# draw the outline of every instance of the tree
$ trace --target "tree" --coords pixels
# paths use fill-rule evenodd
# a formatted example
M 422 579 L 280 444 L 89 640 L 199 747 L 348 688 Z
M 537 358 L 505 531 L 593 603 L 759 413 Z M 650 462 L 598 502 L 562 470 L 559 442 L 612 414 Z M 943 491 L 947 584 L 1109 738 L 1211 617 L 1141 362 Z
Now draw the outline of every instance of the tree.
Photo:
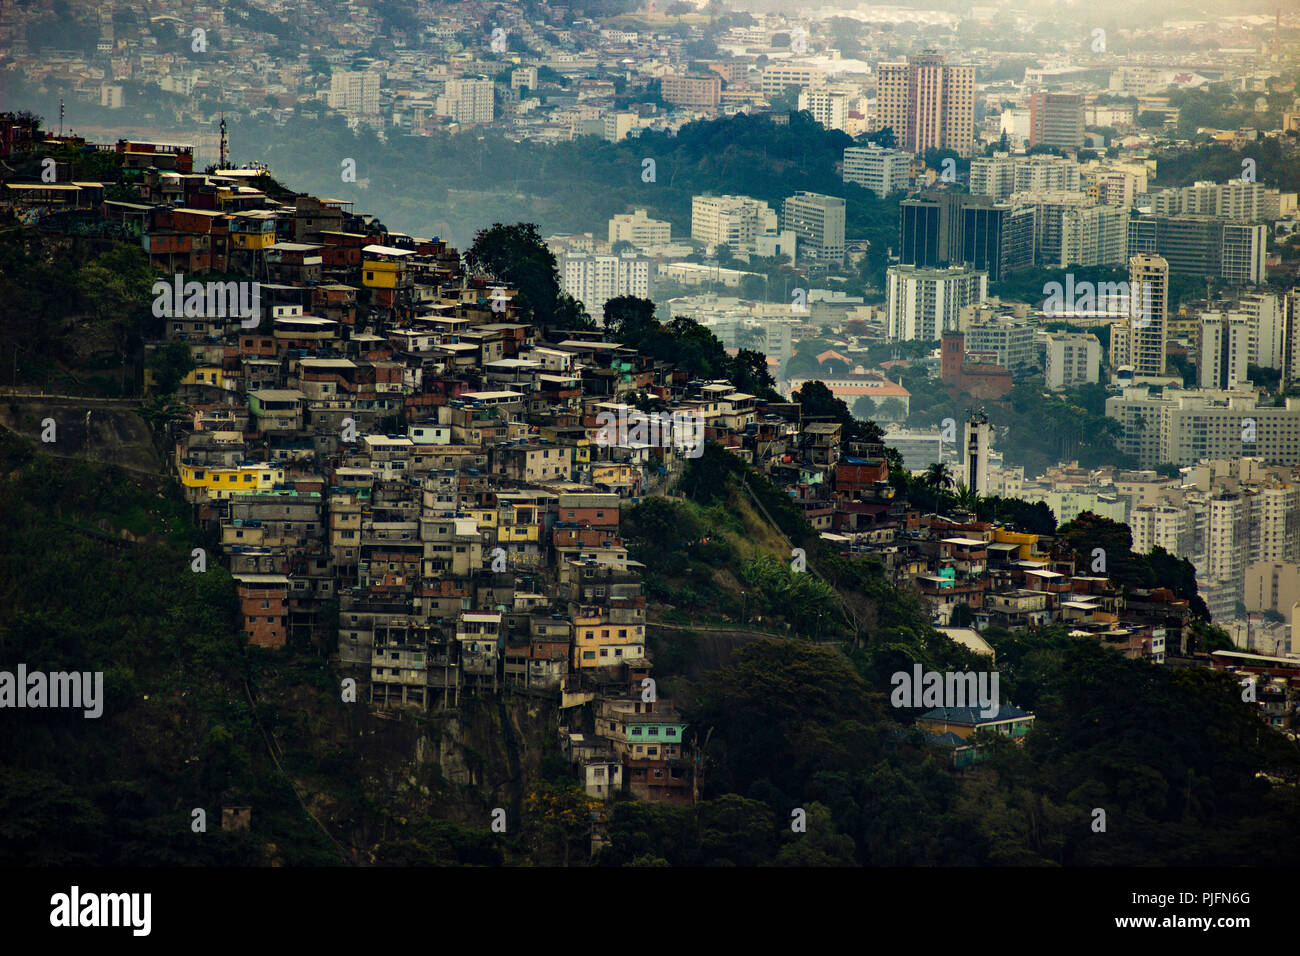
M 616 341 L 625 338 L 641 340 L 660 324 L 655 317 L 655 303 L 651 300 L 629 295 L 623 295 L 607 300 L 604 307 L 604 326 L 609 336 Z
M 842 426 L 841 443 L 860 442 L 878 444 L 883 442 L 883 432 L 874 421 L 861 421 L 854 417 L 843 400 L 836 397 L 822 381 L 812 381 L 804 383 L 795 395 L 795 400 L 801 405 L 804 418 L 830 417 Z
M 881 420 L 890 421 L 902 421 L 906 416 L 906 409 L 901 400 L 895 397 L 890 397 L 883 400 L 878 407 L 878 416 Z
M 936 462 L 930 464 L 922 478 L 923 484 L 936 492 L 942 492 L 953 487 L 954 483 L 950 470 L 946 464 Z
M 869 396 L 863 395 L 855 403 L 853 407 L 853 413 L 857 418 L 869 420 L 873 418 L 876 410 L 876 402 Z
M 193 355 L 188 345 L 179 341 L 171 341 L 164 347 L 154 351 L 150 364 L 155 376 L 158 392 L 163 395 L 170 395 L 175 392 L 182 378 L 195 368 Z
M 465 255 L 466 264 L 473 271 L 502 281 L 517 289 L 519 293 L 515 300 L 521 309 L 541 325 L 551 327 L 570 327 L 574 324 L 592 325 L 580 304 L 570 297 L 561 295 L 557 259 L 546 246 L 535 223 L 521 223 L 511 225 L 495 224 L 478 232 L 472 245 Z
M 580 788 L 570 782 L 569 784 L 545 783 L 530 793 L 525 802 L 526 813 L 534 825 L 531 829 L 535 852 L 546 855 L 551 865 L 569 866 L 575 847 L 582 856 L 582 847 L 589 844 L 589 837 L 595 825 L 608 820 L 608 808 L 604 802 L 587 796 Z

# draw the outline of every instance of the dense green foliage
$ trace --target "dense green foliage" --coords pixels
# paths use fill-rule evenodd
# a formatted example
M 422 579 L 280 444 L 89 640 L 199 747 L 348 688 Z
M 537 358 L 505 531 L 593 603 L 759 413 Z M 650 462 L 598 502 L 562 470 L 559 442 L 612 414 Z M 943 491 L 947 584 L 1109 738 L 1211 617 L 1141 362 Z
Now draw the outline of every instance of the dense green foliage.
M 1200 619 L 1209 619 L 1208 611 L 1202 598 L 1198 596 L 1195 570 L 1188 558 L 1176 558 L 1158 545 L 1147 555 L 1132 552 L 1132 536 L 1128 525 L 1084 511 L 1073 520 L 1062 525 L 1059 530 L 1059 544 L 1078 555 L 1079 573 L 1089 573 L 1100 557 L 1102 563 L 1097 572 L 1103 571 L 1121 587 L 1147 589 L 1166 586 L 1178 597 L 1188 600 L 1193 613 Z
M 142 359 L 144 338 L 158 330 L 149 308 L 154 278 L 142 249 L 136 244 L 117 243 L 102 251 L 85 240 L 70 239 L 52 240 L 33 229 L 11 224 L 0 224 L 0 270 L 6 293 L 0 297 L 0 383 L 43 388 L 56 393 L 113 396 L 134 393 L 134 367 Z

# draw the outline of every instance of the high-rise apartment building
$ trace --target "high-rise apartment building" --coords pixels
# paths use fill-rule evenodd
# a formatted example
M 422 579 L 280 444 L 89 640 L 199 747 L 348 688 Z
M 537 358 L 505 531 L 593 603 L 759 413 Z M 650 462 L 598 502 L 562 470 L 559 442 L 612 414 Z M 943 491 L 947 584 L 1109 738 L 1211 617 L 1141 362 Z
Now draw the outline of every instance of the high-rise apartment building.
M 955 150 L 960 157 L 970 157 L 973 147 L 974 119 L 975 67 L 968 65 L 947 65 L 942 54 L 928 51 L 909 57 L 906 63 L 880 63 L 877 67 L 877 107 L 878 127 L 892 127 L 900 147 L 914 154 L 933 148 Z
M 601 255 L 586 253 L 568 253 L 561 256 L 559 266 L 563 291 L 582 302 L 588 313 L 599 323 L 602 319 L 605 302 L 612 298 L 628 295 L 648 299 L 652 259 L 637 254 Z
M 1028 143 L 1030 147 L 1041 145 L 1069 148 L 1082 148 L 1084 141 L 1084 104 L 1082 95 L 1037 91 L 1030 96 L 1030 130 Z
M 1124 207 L 1108 205 L 1068 207 L 1061 209 L 1059 248 L 1045 242 L 1038 258 L 1042 265 L 1063 268 L 1071 266 L 1121 266 L 1126 260 L 1128 212 Z
M 1013 193 L 1007 201 L 1013 206 L 1033 209 L 1035 223 L 1034 242 L 1036 264 L 1044 266 L 1055 266 L 1059 260 L 1062 241 L 1063 222 L 1066 211 L 1095 206 L 1094 202 L 1082 191 L 1043 190 Z
M 1199 181 L 1190 186 L 1169 188 L 1155 191 L 1149 195 L 1152 214 L 1161 216 L 1206 215 L 1234 221 L 1251 223 L 1266 222 L 1278 218 L 1281 212 L 1281 198 L 1279 189 L 1270 189 L 1263 184 L 1238 178 L 1222 183 Z
M 831 265 L 843 264 L 845 233 L 845 202 L 842 198 L 802 191 L 784 200 L 781 215 L 781 229 L 795 233 L 800 254 Z
M 451 118 L 454 123 L 465 125 L 491 123 L 494 115 L 494 85 L 491 79 L 482 76 L 454 78 L 447 81 L 443 101 L 443 113 Z
M 852 95 L 847 91 L 813 87 L 801 89 L 798 97 L 797 108 L 801 111 L 808 111 L 815 121 L 827 129 L 848 130 L 848 117 Z
M 1129 261 L 1128 315 L 1111 326 L 1110 365 L 1114 368 L 1131 364 L 1135 376 L 1158 377 L 1165 375 L 1167 355 L 1166 337 L 1169 264 L 1159 256 L 1135 255 Z
M 1027 371 L 1035 367 L 1038 350 L 1036 339 L 1036 329 L 1027 318 L 1003 314 L 995 314 L 966 325 L 964 348 L 966 352 L 996 356 L 996 364 L 1014 373 Z
M 1141 468 L 1153 468 L 1165 462 L 1189 466 L 1205 459 L 1259 458 L 1269 464 L 1292 464 L 1300 460 L 1300 397 L 1287 397 L 1285 407 L 1259 406 L 1254 392 L 1202 390 L 1155 393 L 1145 386 L 1133 386 L 1106 400 L 1106 416 L 1118 420 L 1125 429 L 1117 444 L 1121 451 L 1136 457 Z
M 1260 284 L 1265 280 L 1265 252 L 1268 227 L 1262 223 L 1238 223 L 1215 217 L 1193 215 L 1181 216 L 1149 216 L 1145 215 L 1128 222 L 1128 254 L 1149 253 L 1167 259 L 1171 272 L 1199 276 L 1214 276 L 1232 283 Z
M 910 156 L 903 151 L 886 149 L 873 145 L 865 147 L 849 147 L 844 150 L 842 178 L 847 182 L 855 183 L 874 192 L 878 197 L 883 198 L 894 192 L 907 189 L 910 177 Z
M 1076 384 L 1095 383 L 1099 382 L 1100 344 L 1096 336 L 1090 333 L 1055 332 L 1047 335 L 1045 346 L 1045 378 L 1047 387 L 1052 390 L 1060 390 Z
M 376 118 L 380 113 L 380 94 L 381 76 L 377 72 L 369 71 L 362 72 L 336 69 L 331 72 L 331 84 L 327 96 L 327 103 L 331 108 L 351 112 L 363 117 Z
M 889 266 L 886 276 L 886 325 L 888 338 L 892 341 L 937 341 L 944 331 L 960 330 L 960 313 L 963 307 L 987 299 L 988 273 L 962 267 L 936 269 L 902 265 Z
M 997 201 L 1007 199 L 1012 193 L 1055 191 L 1079 192 L 1083 188 L 1081 167 L 1072 159 L 1048 155 L 1020 156 L 1013 157 L 1006 153 L 995 153 L 994 157 L 972 158 L 970 174 L 970 193 L 990 196 Z
M 744 196 L 728 195 L 699 195 L 692 198 L 691 238 L 712 246 L 726 244 L 734 251 L 752 243 L 756 236 L 777 231 L 778 214 L 765 202 Z
M 1200 348 L 1197 365 L 1199 384 L 1202 389 L 1231 389 L 1248 386 L 1247 371 L 1250 349 L 1248 316 L 1239 312 L 1207 312 L 1202 314 L 1199 325 Z

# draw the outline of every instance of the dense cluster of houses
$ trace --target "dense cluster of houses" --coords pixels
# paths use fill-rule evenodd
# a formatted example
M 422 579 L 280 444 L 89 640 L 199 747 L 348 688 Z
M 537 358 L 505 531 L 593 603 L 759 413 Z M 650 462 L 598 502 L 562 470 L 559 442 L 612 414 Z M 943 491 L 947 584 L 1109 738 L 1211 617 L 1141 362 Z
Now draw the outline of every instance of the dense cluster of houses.
M 137 236 L 157 273 L 164 350 L 183 342 L 194 364 L 176 387 L 189 412 L 168 426 L 178 481 L 200 520 L 215 527 L 238 592 L 243 630 L 253 646 L 336 640 L 336 665 L 360 683 L 371 706 L 385 711 L 454 709 L 465 695 L 513 692 L 551 696 L 566 716 L 562 740 L 594 796 L 626 789 L 643 799 L 689 801 L 693 776 L 682 743 L 685 726 L 670 701 L 657 698 L 646 648 L 646 598 L 619 528 L 621 505 L 669 486 L 694 450 L 671 431 L 601 428 L 610 418 L 687 417 L 700 423 L 700 437 L 729 449 L 785 489 L 826 544 L 847 554 L 876 556 L 896 584 L 920 591 L 936 623 L 1027 630 L 1062 621 L 1076 634 L 1158 662 L 1182 641 L 1190 610 L 1167 589 L 1126 593 L 1048 539 L 961 517 L 926 515 L 896 497 L 882 445 L 844 441 L 840 422 L 805 417 L 800 403 L 763 400 L 721 380 L 703 381 L 588 329 L 543 332 L 514 305 L 515 291 L 468 272 L 458 252 L 440 240 L 393 233 L 344 201 L 283 193 L 252 169 L 196 173 L 165 145 L 127 144 L 131 154 L 163 157 L 140 170 L 132 199 L 99 200 L 96 214 Z

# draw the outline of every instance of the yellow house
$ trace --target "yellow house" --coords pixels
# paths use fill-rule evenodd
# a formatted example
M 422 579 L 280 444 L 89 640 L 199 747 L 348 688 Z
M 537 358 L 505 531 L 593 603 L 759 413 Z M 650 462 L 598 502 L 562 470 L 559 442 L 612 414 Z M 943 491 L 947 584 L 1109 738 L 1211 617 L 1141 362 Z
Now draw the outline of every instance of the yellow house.
M 230 221 L 230 240 L 232 248 L 239 250 L 250 250 L 254 251 L 266 249 L 276 243 L 275 226 L 276 220 L 273 212 L 259 210 L 240 213 L 233 215 Z
M 276 464 L 259 462 L 228 466 L 212 466 L 194 461 L 183 461 L 180 466 L 180 481 L 189 498 L 204 497 L 220 500 L 236 494 L 268 490 L 284 481 L 284 466 Z
M 362 248 L 362 274 L 363 286 L 384 289 L 395 289 L 408 286 L 412 281 L 409 267 L 405 260 L 413 255 L 413 251 L 377 245 L 368 245 Z
M 216 366 L 204 366 L 193 369 L 181 379 L 181 385 L 206 385 L 220 387 L 234 390 L 235 386 L 224 374 L 223 370 Z
M 541 525 L 538 520 L 538 506 L 529 504 L 502 505 L 497 537 L 498 542 L 505 544 L 540 544 Z
M 575 669 L 599 667 L 621 664 L 624 660 L 641 659 L 645 656 L 644 625 L 610 621 L 604 618 L 599 608 L 583 607 L 572 619 L 574 637 L 573 648 L 573 665 Z
M 1023 561 L 1042 560 L 1041 556 L 1036 554 L 1036 546 L 1039 538 L 1037 534 L 1015 532 L 1000 528 L 994 528 L 994 543 L 1018 545 L 1017 560 Z
M 496 508 L 465 508 L 463 513 L 467 514 L 472 518 L 479 533 L 483 535 L 485 541 L 494 541 L 498 522 L 498 512 Z

